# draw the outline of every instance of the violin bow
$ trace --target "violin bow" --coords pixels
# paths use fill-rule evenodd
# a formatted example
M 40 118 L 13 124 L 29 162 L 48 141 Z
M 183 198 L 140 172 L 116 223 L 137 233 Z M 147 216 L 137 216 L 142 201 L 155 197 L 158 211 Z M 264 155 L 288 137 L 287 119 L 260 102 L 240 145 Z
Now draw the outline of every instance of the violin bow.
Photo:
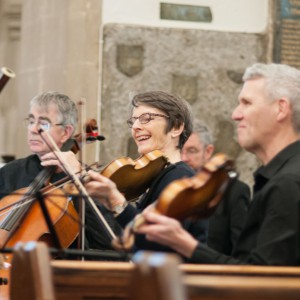
M 72 169 L 67 162 L 63 158 L 58 156 L 55 152 L 59 153 L 61 152 L 57 145 L 51 136 L 48 132 L 41 129 L 39 129 L 39 133 L 42 137 L 45 142 L 48 142 L 43 138 L 43 133 L 46 135 L 52 146 L 53 152 L 56 157 L 60 162 L 65 172 L 72 180 L 74 184 L 85 200 L 90 206 L 95 214 L 98 218 L 98 219 L 104 227 L 111 240 L 117 239 L 116 238 L 116 237 L 103 215 L 89 195 L 83 184 L 73 171 Z
M 78 103 L 77 102 L 78 107 L 78 111 L 80 111 L 78 125 L 79 123 L 81 135 L 81 151 L 79 151 L 79 159 L 84 166 L 86 165 L 86 132 L 83 128 L 83 122 L 86 118 L 86 105 L 85 107 L 86 100 L 82 97 Z M 85 210 L 86 212 L 85 204 L 85 200 L 84 202 L 82 198 L 80 199 L 79 200 L 79 215 L 81 222 L 82 226 L 80 228 L 80 233 L 78 239 L 78 248 L 82 250 L 86 249 L 85 248 Z

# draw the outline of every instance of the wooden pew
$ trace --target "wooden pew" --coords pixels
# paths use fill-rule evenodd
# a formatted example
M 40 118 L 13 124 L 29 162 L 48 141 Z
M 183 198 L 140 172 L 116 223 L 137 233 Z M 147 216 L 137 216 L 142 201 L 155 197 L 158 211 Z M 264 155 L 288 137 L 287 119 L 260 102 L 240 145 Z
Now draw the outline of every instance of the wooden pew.
M 177 255 L 149 254 L 144 254 L 137 257 L 135 264 L 103 263 L 88 262 L 78 261 L 54 261 L 50 264 L 50 258 L 48 250 L 44 243 L 33 242 L 23 245 L 19 244 L 14 251 L 13 256 L 11 272 L 10 295 L 10 300 L 44 300 L 67 299 L 77 300 L 92 299 L 113 299 L 148 300 L 152 299 L 163 300 L 187 300 L 182 278 L 178 265 L 180 261 Z
M 264 277 L 256 276 L 221 276 L 213 275 L 209 276 L 203 275 L 189 275 L 184 278 L 184 284 L 188 291 L 189 300 L 294 300 L 300 298 L 300 278 L 295 277 L 291 278 L 285 277 L 276 277 L 262 276 Z
M 232 266 L 190 265 L 180 265 L 179 269 L 183 271 L 186 275 L 184 281 L 188 289 L 191 299 L 198 299 L 197 293 L 203 294 L 213 290 L 218 296 L 228 294 L 229 300 L 233 293 L 253 293 L 253 299 L 264 299 L 258 297 L 258 294 L 272 296 L 273 291 L 277 289 L 275 296 L 280 295 L 287 295 L 289 298 L 289 293 L 295 293 L 300 297 L 300 268 L 292 267 L 274 267 L 252 266 Z M 127 299 L 128 293 L 127 289 L 129 282 L 129 278 L 134 266 L 128 263 L 112 262 L 108 263 L 98 262 L 86 262 L 80 263 L 72 261 L 51 261 L 53 271 L 56 291 L 58 299 L 67 299 L 63 296 L 70 291 L 75 280 L 76 284 L 76 290 L 75 294 L 84 291 L 90 295 L 102 293 L 103 299 L 107 298 L 112 299 Z M 79 279 L 86 275 L 90 277 L 86 281 L 91 284 L 92 289 L 86 289 L 86 283 Z M 236 289 L 238 284 L 240 291 Z M 294 294 L 291 294 L 291 300 Z M 91 281 L 95 278 L 95 282 Z M 257 286 L 261 286 L 260 290 Z M 286 299 L 282 296 L 281 299 Z M 96 290 L 92 290 L 96 287 Z
M 10 300 L 55 300 L 55 296 L 52 273 L 50 262 L 50 255 L 47 247 L 45 243 L 30 242 L 23 245 L 18 243 L 15 248 L 12 261 L 12 265 L 10 277 Z
M 171 274 L 177 274 L 175 279 L 172 284 L 164 284 L 165 288 L 168 285 L 179 289 L 182 293 L 183 300 L 185 290 L 190 300 L 210 300 L 214 299 L 223 300 L 231 299 L 254 300 L 271 299 L 269 300 L 290 299 L 296 299 L 300 298 L 300 268 L 296 267 L 280 267 L 246 266 L 194 265 L 187 265 L 183 264 L 173 269 L 169 266 L 167 269 L 171 270 Z M 71 299 L 77 300 L 88 299 L 108 299 L 112 300 L 131 299 L 139 299 L 132 291 L 143 293 L 148 285 L 156 287 L 163 281 L 159 279 L 161 275 L 157 275 L 158 273 L 147 271 L 149 263 L 140 263 L 139 268 L 139 273 L 135 273 L 134 285 L 132 282 L 134 273 L 137 269 L 137 264 L 118 262 L 105 262 L 52 260 L 48 262 L 51 272 L 54 292 L 56 300 Z M 180 279 L 179 273 L 183 273 L 183 278 Z M 167 274 L 166 270 L 158 274 Z M 147 300 L 144 295 L 140 299 Z M 156 280 L 150 279 L 156 276 Z
M 82 261 L 75 261 L 55 260 L 51 262 L 56 298 L 58 300 L 71 299 L 75 300 L 80 299 L 98 297 L 95 299 L 128 299 L 128 289 L 131 272 L 132 273 L 134 265 L 129 263 L 115 262 L 104 262 Z
M 256 266 L 202 265 L 181 264 L 179 268 L 184 274 L 184 282 L 187 288 L 190 299 L 241 299 L 245 300 L 252 299 L 296 299 L 300 298 L 300 267 L 278 267 Z M 130 277 L 134 268 L 133 264 L 118 262 L 82 262 L 80 263 L 72 261 L 51 261 L 54 278 L 54 282 L 57 299 L 67 299 L 65 296 L 72 290 L 75 295 L 82 292 L 91 297 L 96 296 L 100 299 L 128 299 L 128 286 L 130 281 Z M 87 288 L 82 278 L 86 276 L 90 277 L 86 281 L 92 285 Z
M 276 267 L 254 266 L 202 265 L 189 265 L 183 264 L 178 267 L 184 274 L 184 283 L 188 291 L 189 298 L 193 300 L 200 299 L 206 300 L 207 299 L 252 299 L 256 300 L 269 299 L 300 299 L 300 268 L 296 267 Z M 66 299 L 71 290 L 76 300 L 76 295 L 83 294 L 87 297 L 98 295 L 98 299 L 128 299 L 128 291 L 129 279 L 134 267 L 133 264 L 118 262 L 86 262 L 64 261 L 52 261 L 51 264 L 53 272 L 55 291 L 58 299 Z M 84 276 L 87 280 L 81 280 Z
M 222 275 L 241 276 L 260 276 L 283 277 L 300 277 L 300 267 L 275 266 L 264 266 L 242 265 L 212 265 L 190 264 L 182 264 L 178 267 L 186 274 L 191 275 L 219 275 L 224 276 Z

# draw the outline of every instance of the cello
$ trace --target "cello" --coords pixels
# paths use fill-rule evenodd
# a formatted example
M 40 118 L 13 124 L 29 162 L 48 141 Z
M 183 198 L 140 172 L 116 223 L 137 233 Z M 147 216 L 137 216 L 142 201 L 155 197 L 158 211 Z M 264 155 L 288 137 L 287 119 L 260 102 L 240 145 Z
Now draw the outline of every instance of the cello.
M 21 241 L 25 242 L 31 240 L 45 241 L 50 246 L 59 246 L 59 248 L 67 248 L 72 244 L 78 235 L 80 221 L 77 213 L 65 190 L 54 184 L 49 184 L 50 179 L 55 173 L 56 167 L 51 166 L 43 169 L 29 186 L 18 190 L 8 196 L 1 199 L 0 218 L 0 249 L 5 246 L 10 247 L 14 246 L 16 242 Z M 55 230 L 58 234 L 59 241 L 53 241 L 53 234 L 49 233 L 42 209 L 35 200 L 37 191 L 40 191 L 40 195 L 44 198 L 50 218 Z M 74 138 L 67 141 L 63 146 L 62 151 L 68 151 L 70 148 L 75 154 L 80 150 L 79 143 L 83 143 L 81 134 L 77 134 Z M 103 136 L 98 135 L 96 124 L 94 119 L 89 119 L 85 125 L 85 129 L 89 134 L 93 129 L 93 140 L 89 139 L 89 143 L 98 140 L 104 140 Z
M 1 199 L 0 218 L 0 249 L 4 247 L 12 247 L 19 241 L 25 242 L 31 240 L 45 241 L 50 246 L 59 246 L 59 248 L 66 248 L 70 246 L 78 236 L 80 220 L 76 211 L 65 190 L 55 184 L 49 184 L 50 179 L 56 171 L 56 167 L 51 166 L 43 169 L 29 186 L 18 190 L 8 196 Z M 38 202 L 35 201 L 37 192 L 44 198 L 46 206 L 51 221 L 58 236 L 58 241 L 53 237 L 53 233 L 49 232 L 48 226 L 45 220 L 45 216 Z M 83 143 L 81 134 L 77 134 L 74 138 L 67 141 L 62 147 L 62 151 L 67 151 L 70 149 L 76 154 L 80 149 L 79 144 Z M 88 133 L 93 131 L 93 139 L 91 140 L 89 135 L 89 142 L 106 139 L 102 136 L 98 135 L 96 124 L 94 119 L 89 119 L 85 125 L 85 129 Z M 47 137 L 54 142 L 50 136 Z M 51 150 L 51 145 L 48 145 Z

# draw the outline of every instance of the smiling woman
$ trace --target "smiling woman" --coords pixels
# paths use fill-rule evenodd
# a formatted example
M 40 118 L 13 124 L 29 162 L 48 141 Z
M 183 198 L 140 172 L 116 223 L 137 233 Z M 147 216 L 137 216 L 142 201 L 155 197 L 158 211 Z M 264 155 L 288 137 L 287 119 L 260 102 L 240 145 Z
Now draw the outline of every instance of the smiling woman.
M 173 95 L 160 91 L 153 91 L 135 95 L 132 100 L 131 116 L 126 123 L 131 129 L 132 136 L 138 148 L 138 152 L 142 155 L 155 150 L 160 150 L 167 158 L 169 162 L 165 168 L 161 170 L 151 184 L 147 192 L 140 197 L 135 206 L 127 202 L 124 196 L 117 188 L 116 184 L 107 178 L 93 171 L 89 171 L 91 181 L 87 182 L 85 186 L 90 195 L 112 212 L 113 215 L 121 226 L 125 227 L 135 216 L 143 211 L 147 207 L 157 200 L 160 194 L 168 184 L 177 179 L 185 177 L 190 177 L 194 175 L 194 171 L 183 162 L 180 157 L 180 151 L 191 133 L 192 129 L 192 117 L 189 105 L 185 100 Z M 139 235 L 136 239 L 134 250 L 142 249 L 146 250 L 167 250 L 167 248 L 145 240 L 145 235 Z
M 125 198 L 117 189 L 115 184 L 102 176 L 91 171 L 89 173 L 93 180 L 85 185 L 90 194 L 101 202 L 104 194 L 109 201 L 103 202 L 107 209 L 112 211 L 119 224 L 123 227 L 147 207 L 157 200 L 161 192 L 170 182 L 183 177 L 190 177 L 195 174 L 186 164 L 181 161 L 180 154 L 180 150 L 192 131 L 192 120 L 190 107 L 186 101 L 176 96 L 160 91 L 153 91 L 135 95 L 132 100 L 131 117 L 126 121 L 131 130 L 132 136 L 138 148 L 139 154 L 143 155 L 155 150 L 160 150 L 167 158 L 169 163 L 166 168 L 161 171 L 153 181 L 148 191 L 140 197 L 135 206 L 128 204 Z M 165 250 L 165 248 L 145 240 L 144 236 L 141 235 L 136 239 L 135 250 L 140 249 Z

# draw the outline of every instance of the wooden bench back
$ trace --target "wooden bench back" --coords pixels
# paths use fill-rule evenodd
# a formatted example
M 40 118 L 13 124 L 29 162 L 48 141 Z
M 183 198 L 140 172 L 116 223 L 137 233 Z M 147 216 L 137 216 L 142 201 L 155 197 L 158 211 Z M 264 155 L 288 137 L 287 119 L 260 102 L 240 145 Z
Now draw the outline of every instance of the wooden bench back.
M 14 257 L 11 275 L 11 300 L 20 299 L 51 299 L 62 300 L 66 299 L 81 300 L 85 299 L 134 300 L 140 299 L 145 300 L 151 299 L 162 300 L 211 300 L 215 299 L 222 300 L 236 299 L 247 300 L 263 300 L 296 299 L 300 298 L 300 268 L 294 267 L 235 266 L 189 265 L 182 264 L 178 267 L 179 260 L 174 255 L 142 253 L 135 257 L 135 263 L 114 262 L 75 261 L 55 260 L 50 261 L 46 248 L 37 245 L 37 248 L 25 246 L 14 253 Z
M 55 300 L 54 286 L 53 283 L 52 272 L 50 264 L 50 255 L 47 246 L 43 243 L 30 242 L 26 244 L 17 244 L 15 248 L 12 263 L 10 278 L 10 300 Z

